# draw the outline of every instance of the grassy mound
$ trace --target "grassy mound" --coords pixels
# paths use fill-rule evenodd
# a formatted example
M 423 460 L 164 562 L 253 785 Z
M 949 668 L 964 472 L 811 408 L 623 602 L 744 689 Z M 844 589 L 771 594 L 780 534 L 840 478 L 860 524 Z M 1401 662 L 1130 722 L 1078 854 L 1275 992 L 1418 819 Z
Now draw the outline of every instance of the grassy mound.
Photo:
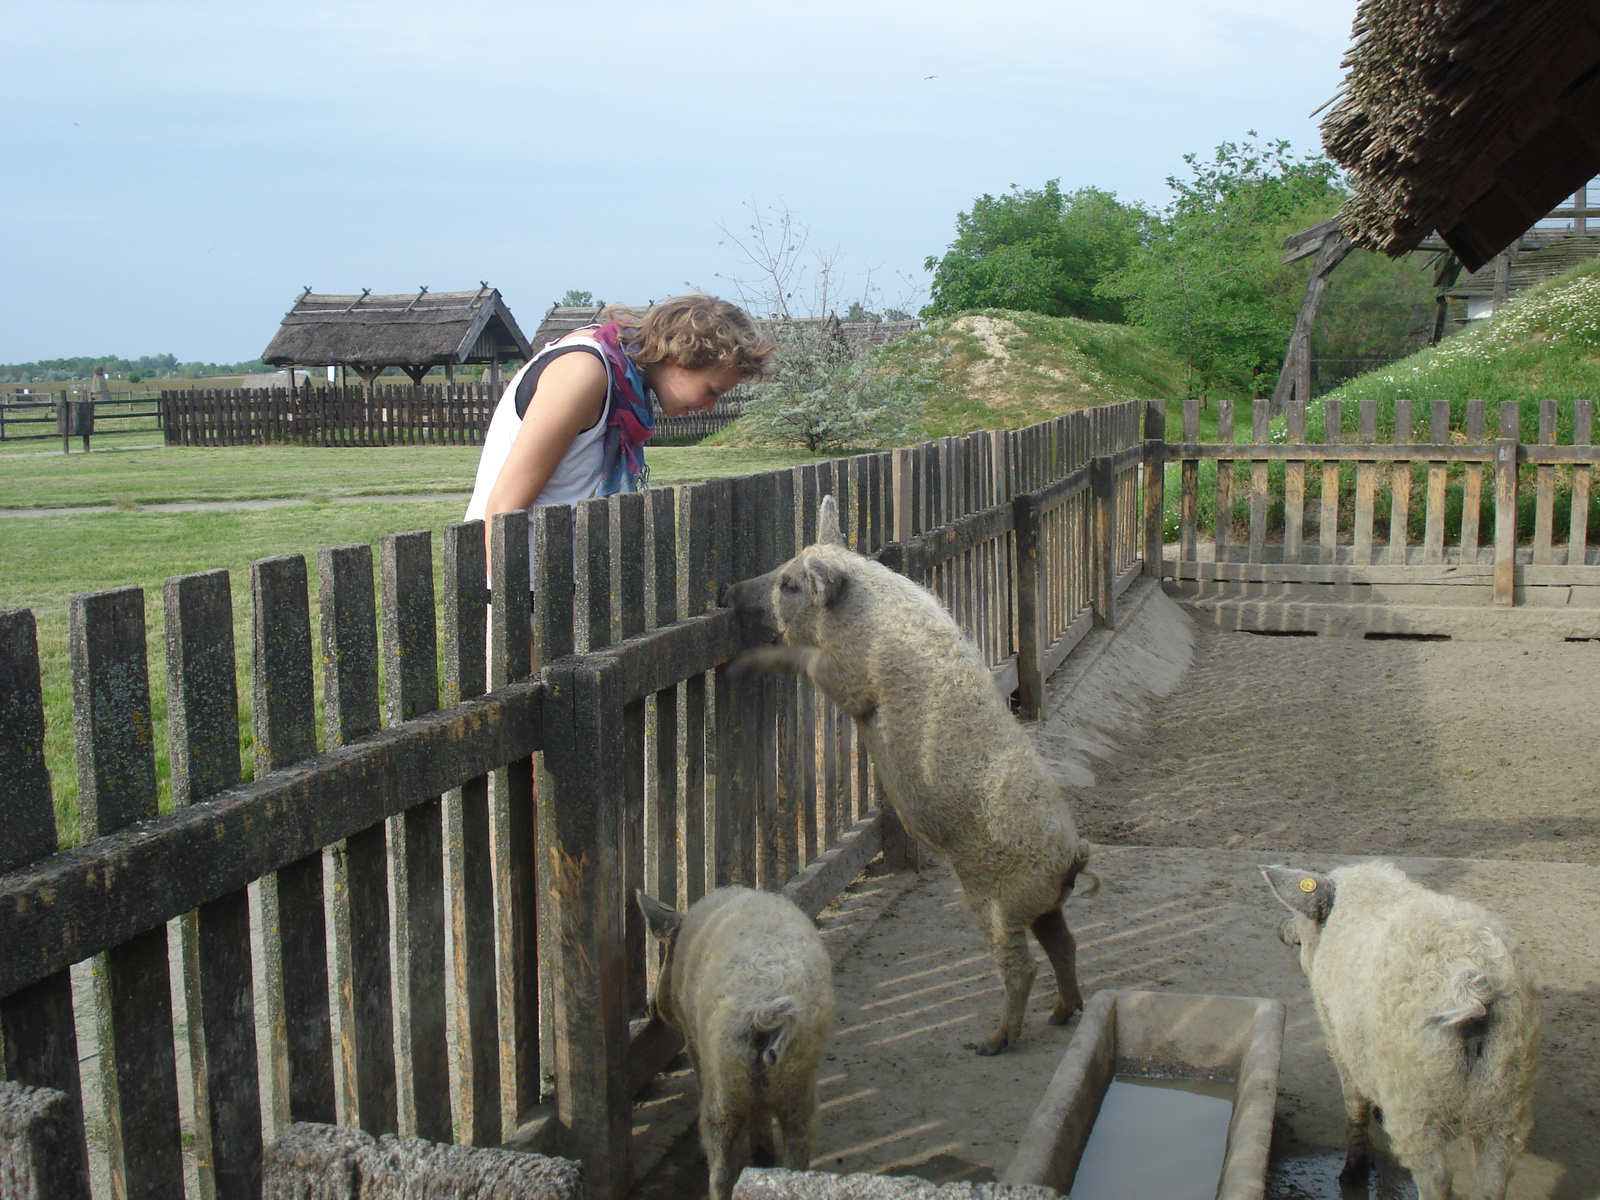
M 1174 399 L 1183 396 L 1184 367 L 1140 328 L 1014 311 L 991 309 L 935 319 L 880 350 L 875 367 L 898 376 L 915 396 L 922 410 L 907 442 L 988 429 L 1021 428 L 1075 409 L 1132 399 Z M 740 421 L 701 444 L 740 445 L 749 437 Z
M 1563 411 L 1562 441 L 1570 438 L 1571 400 L 1600 397 L 1600 259 L 1595 259 L 1545 283 L 1503 306 L 1495 315 L 1430 348 L 1380 370 L 1358 377 L 1323 398 L 1344 402 L 1343 424 L 1353 431 L 1358 401 L 1377 400 L 1381 437 L 1393 430 L 1394 399 L 1414 399 L 1415 436 L 1426 434 L 1429 400 L 1450 399 L 1453 422 L 1460 427 L 1467 398 L 1488 400 L 1491 416 L 1497 403 L 1513 402 L 1519 405 L 1524 441 L 1536 440 L 1539 400 L 1557 399 Z M 1308 414 L 1308 424 L 1320 424 L 1320 412 Z

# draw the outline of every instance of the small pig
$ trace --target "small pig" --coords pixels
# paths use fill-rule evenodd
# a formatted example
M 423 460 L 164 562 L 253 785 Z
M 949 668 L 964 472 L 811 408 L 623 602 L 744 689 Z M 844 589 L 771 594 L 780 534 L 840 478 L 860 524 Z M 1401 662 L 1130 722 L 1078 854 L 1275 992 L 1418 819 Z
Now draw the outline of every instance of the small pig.
M 1503 1200 L 1511 1170 L 1529 1134 L 1539 1031 L 1539 999 L 1511 935 L 1480 906 L 1423 888 L 1391 863 L 1376 861 L 1339 868 L 1326 875 L 1275 865 L 1260 868 L 1273 892 L 1293 913 L 1280 928 L 1280 939 L 1298 949 L 1325 1038 L 1341 1080 L 1347 1116 L 1347 1156 L 1340 1181 L 1357 1185 L 1367 1177 L 1371 1159 L 1369 1118 L 1376 1107 L 1399 1161 L 1411 1172 L 1422 1200 L 1449 1200 L 1452 1182 L 1444 1148 L 1460 1136 L 1472 1139 L 1475 1155 L 1474 1200 Z
M 779 895 L 729 885 L 705 896 L 682 915 L 641 892 L 636 893 L 651 932 L 667 947 L 651 1008 L 669 1025 L 683 1034 L 700 1087 L 699 1129 L 709 1167 L 711 1200 L 727 1200 L 750 1155 L 751 1142 L 768 1153 L 772 1147 L 772 1120 L 776 1118 L 783 1142 L 782 1165 L 795 1171 L 809 1168 L 817 1114 L 815 1075 L 829 1033 L 834 1005 L 830 957 L 814 924 L 794 903 Z
M 1026 938 L 1030 928 L 1052 963 L 1059 996 L 1050 1023 L 1062 1024 L 1084 1005 L 1076 978 L 1075 943 L 1061 910 L 1080 875 L 1097 888 L 1098 880 L 1085 870 L 1091 848 L 1076 832 L 1063 783 L 1045 763 L 1008 708 L 978 652 L 931 591 L 844 546 L 833 496 L 821 501 L 818 541 L 766 575 L 729 586 L 723 602 L 765 622 L 785 643 L 747 651 L 735 664 L 739 670 L 783 670 L 804 675 L 854 721 L 893 808 L 912 837 L 955 870 L 965 901 L 999 968 L 1006 992 L 999 1026 L 977 1046 L 979 1054 L 994 1054 L 1019 1040 L 1027 998 L 1037 971 Z

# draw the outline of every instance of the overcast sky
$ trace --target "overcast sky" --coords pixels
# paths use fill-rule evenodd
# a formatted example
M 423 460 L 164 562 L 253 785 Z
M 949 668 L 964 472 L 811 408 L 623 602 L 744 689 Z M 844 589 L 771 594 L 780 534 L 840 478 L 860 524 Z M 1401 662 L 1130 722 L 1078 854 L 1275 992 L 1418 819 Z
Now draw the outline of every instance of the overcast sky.
M 546 306 L 570 287 L 633 303 L 678 293 L 688 284 L 723 293 L 738 261 L 717 227 L 748 224 L 747 205 L 786 206 L 810 227 L 812 246 L 842 253 L 851 292 L 871 268 L 888 305 L 927 285 L 922 260 L 943 250 L 974 196 L 1059 178 L 1066 190 L 1090 184 L 1160 206 L 1183 155 L 1256 130 L 1306 151 L 1320 146 L 1311 112 L 1336 91 L 1356 0 L 983 0 L 541 3 L 302 0 L 194 2 L 0 0 L 7 50 L 0 146 L 7 167 L 1 192 L 0 361 L 170 351 L 183 360 L 234 361 L 258 356 L 303 285 L 321 292 L 461 290 L 489 280 L 530 335 Z

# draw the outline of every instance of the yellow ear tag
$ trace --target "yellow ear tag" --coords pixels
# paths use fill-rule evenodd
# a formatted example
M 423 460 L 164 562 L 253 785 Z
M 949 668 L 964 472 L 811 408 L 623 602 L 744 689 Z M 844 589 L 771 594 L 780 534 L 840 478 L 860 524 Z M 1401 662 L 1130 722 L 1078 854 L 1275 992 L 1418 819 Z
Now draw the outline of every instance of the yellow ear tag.
M 1299 886 L 1301 891 L 1305 893 L 1311 893 L 1317 890 L 1317 884 L 1315 880 L 1311 878 L 1303 878 L 1300 882 Z

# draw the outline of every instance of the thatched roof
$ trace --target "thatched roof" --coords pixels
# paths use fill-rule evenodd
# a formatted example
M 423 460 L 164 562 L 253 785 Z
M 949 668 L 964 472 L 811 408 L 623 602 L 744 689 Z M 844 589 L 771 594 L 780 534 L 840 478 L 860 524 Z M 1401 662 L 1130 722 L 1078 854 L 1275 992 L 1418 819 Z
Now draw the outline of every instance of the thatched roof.
M 1413 249 L 1435 229 L 1470 270 L 1481 266 L 1600 170 L 1600 0 L 1360 0 L 1342 93 L 1322 125 L 1325 149 L 1349 172 L 1355 191 L 1339 213 L 1344 231 L 1359 245 L 1395 256 Z
M 447 364 L 492 363 L 529 357 L 529 344 L 497 291 L 485 285 L 474 291 L 397 295 L 317 295 L 308 290 L 299 297 L 261 358 L 265 363 L 282 366 L 343 366 L 372 369 L 392 366 L 418 368 Z
M 532 347 L 536 351 L 553 341 L 576 329 L 596 323 L 603 306 L 569 306 L 551 305 L 531 341 Z

